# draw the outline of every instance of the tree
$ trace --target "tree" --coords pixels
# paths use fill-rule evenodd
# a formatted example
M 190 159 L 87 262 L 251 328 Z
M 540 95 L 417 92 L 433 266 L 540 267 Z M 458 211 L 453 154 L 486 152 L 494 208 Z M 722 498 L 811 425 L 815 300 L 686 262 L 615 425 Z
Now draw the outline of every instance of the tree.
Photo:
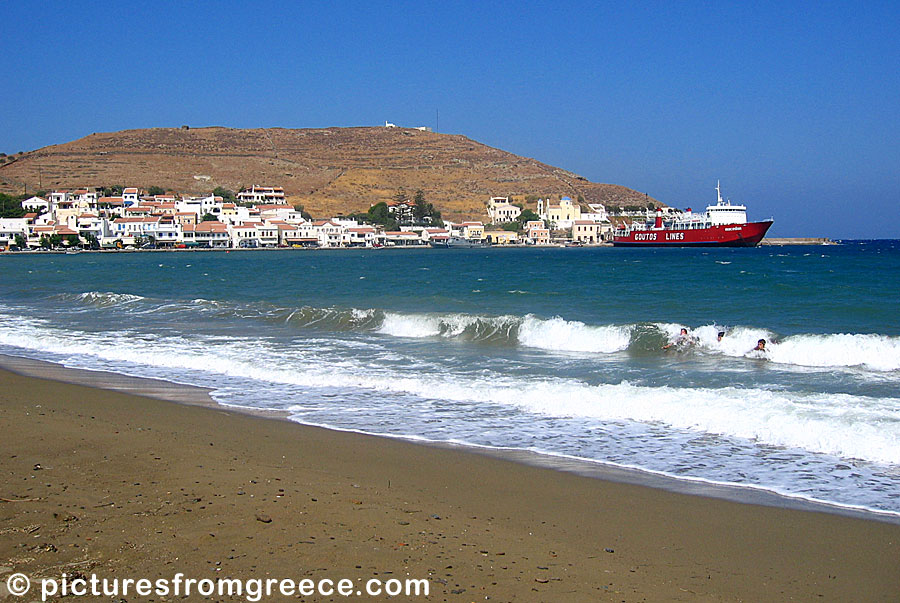
M 415 221 L 418 223 L 424 222 L 425 218 L 430 215 L 430 209 L 433 209 L 427 202 L 423 191 L 420 189 L 415 192 L 413 213 Z
M 152 186 L 148 189 L 147 193 L 152 196 L 165 194 L 166 191 L 162 188 L 158 186 Z
M 102 188 L 102 196 L 107 197 L 112 197 L 121 196 L 123 193 L 124 187 L 120 185 L 115 185 L 111 186 Z
M 20 249 L 26 249 L 27 243 L 25 237 L 21 234 L 16 234 L 14 238 L 15 245 Z
M 201 220 L 202 222 L 213 221 L 218 221 L 218 217 L 211 213 L 207 213 L 205 214 L 204 214 Z
M 212 193 L 214 196 L 218 196 L 222 197 L 223 201 L 232 202 L 236 199 L 234 192 L 225 188 L 220 186 L 215 188 Z
M 84 237 L 86 241 L 88 248 L 93 249 L 99 249 L 100 246 L 99 241 L 96 236 L 91 233 L 87 233 Z
M 387 204 L 384 202 L 380 202 L 370 207 L 367 213 L 367 221 L 371 223 L 383 226 L 385 230 L 391 231 L 399 229 L 399 224 L 388 208 Z
M 50 240 L 48 236 L 44 234 L 45 235 L 41 235 L 39 243 L 41 247 L 45 249 L 49 249 L 51 246 Z
M 24 195 L 16 196 L 0 193 L 0 218 L 18 218 L 22 217 L 27 213 L 22 206 L 22 201 L 28 197 Z
M 67 244 L 71 247 L 75 247 L 80 246 L 81 242 L 79 235 L 75 234 L 70 234 L 72 235 L 67 235 L 65 239 Z
M 537 221 L 541 220 L 540 216 L 539 216 L 533 211 L 529 209 L 524 209 L 520 214 L 516 220 L 522 224 L 523 224 L 529 221 Z
M 427 202 L 424 194 L 422 190 L 417 190 L 414 199 L 414 206 L 413 211 L 414 221 L 419 224 L 431 224 L 437 226 L 443 226 L 440 212 L 436 210 L 432 204 Z
M 524 231 L 525 223 L 531 221 L 539 221 L 540 217 L 531 210 L 526 209 L 522 211 L 515 221 L 502 224 L 500 226 L 501 230 L 520 232 Z
M 53 233 L 49 238 L 49 243 L 52 248 L 58 248 L 62 243 L 63 239 L 61 235 L 57 233 Z

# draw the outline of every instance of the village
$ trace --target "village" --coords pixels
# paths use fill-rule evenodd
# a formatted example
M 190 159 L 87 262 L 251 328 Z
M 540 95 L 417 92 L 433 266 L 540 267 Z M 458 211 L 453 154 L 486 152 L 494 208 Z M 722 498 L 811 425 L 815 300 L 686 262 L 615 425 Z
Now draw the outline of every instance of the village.
M 562 195 L 555 201 L 538 199 L 536 212 L 524 208 L 507 197 L 491 197 L 486 203 L 486 220 L 455 223 L 441 220 L 439 212 L 422 212 L 423 198 L 419 192 L 413 200 L 400 195 L 373 205 L 367 213 L 316 220 L 288 202 L 282 187 L 253 185 L 234 194 L 217 190 L 207 196 L 184 196 L 133 187 L 120 187 L 114 196 L 103 196 L 104 189 L 92 188 L 56 191 L 22 200 L 23 217 L 0 218 L 0 251 L 46 250 L 185 249 L 322 248 L 447 246 L 449 242 L 459 241 L 474 245 L 511 246 L 608 245 L 614 228 L 603 204 L 582 204 Z M 388 219 L 377 220 L 379 213 Z M 642 210 L 633 214 L 643 216 Z

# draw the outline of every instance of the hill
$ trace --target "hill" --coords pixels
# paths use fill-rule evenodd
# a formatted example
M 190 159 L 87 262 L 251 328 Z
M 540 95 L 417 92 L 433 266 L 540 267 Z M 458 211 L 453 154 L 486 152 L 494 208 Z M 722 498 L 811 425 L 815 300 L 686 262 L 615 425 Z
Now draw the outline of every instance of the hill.
M 594 183 L 573 173 L 485 145 L 461 136 L 405 128 L 369 127 L 312 129 L 234 129 L 219 127 L 195 128 L 182 127 L 129 130 L 111 133 L 96 133 L 71 142 L 54 145 L 7 158 L 0 168 L 0 191 L 22 193 L 26 186 L 29 191 L 96 186 L 128 185 L 146 188 L 156 186 L 186 194 L 205 194 L 220 186 L 235 191 L 252 184 L 282 186 L 291 202 L 303 204 L 315 217 L 368 209 L 371 204 L 391 198 L 401 187 L 411 194 L 418 189 L 449 219 L 485 218 L 485 204 L 490 196 L 518 195 L 534 208 L 534 198 L 567 196 L 614 206 L 660 204 L 646 195 L 619 185 Z

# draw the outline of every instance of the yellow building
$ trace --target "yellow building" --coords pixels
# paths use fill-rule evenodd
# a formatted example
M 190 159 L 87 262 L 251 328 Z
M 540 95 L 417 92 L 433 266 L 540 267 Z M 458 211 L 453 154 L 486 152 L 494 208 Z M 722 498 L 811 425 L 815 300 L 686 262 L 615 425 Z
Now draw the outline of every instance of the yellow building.
M 484 225 L 480 222 L 463 222 L 461 226 L 462 235 L 465 239 L 472 240 L 484 240 Z
M 518 241 L 518 236 L 516 232 L 512 231 L 498 230 L 500 231 L 486 231 L 484 234 L 486 239 L 493 245 L 503 245 L 516 244 Z
M 546 203 L 542 200 L 538 200 L 538 213 L 540 217 L 548 222 L 551 228 L 560 229 L 567 229 L 572 227 L 574 222 L 581 219 L 581 207 L 570 198 L 566 196 L 560 200 L 558 205 L 551 204 L 548 199 Z

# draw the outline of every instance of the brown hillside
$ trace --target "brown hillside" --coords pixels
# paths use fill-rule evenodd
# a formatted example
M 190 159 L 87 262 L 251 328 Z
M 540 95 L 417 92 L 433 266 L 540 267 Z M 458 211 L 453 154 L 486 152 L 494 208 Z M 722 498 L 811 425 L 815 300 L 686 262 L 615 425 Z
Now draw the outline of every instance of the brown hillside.
M 147 188 L 154 185 L 182 193 L 208 193 L 219 186 L 236 191 L 252 184 L 283 186 L 291 201 L 302 203 L 313 215 L 324 216 L 353 211 L 363 211 L 377 201 L 390 199 L 400 187 L 411 193 L 421 188 L 427 197 L 448 219 L 485 218 L 485 203 L 491 195 L 582 196 L 586 201 L 618 205 L 659 204 L 653 199 L 623 186 L 593 183 L 573 173 L 475 142 L 463 136 L 433 133 L 414 129 L 374 127 L 313 129 L 235 129 L 212 127 L 208 128 L 158 128 L 93 134 L 78 140 L 25 153 L 0 166 L 0 191 L 19 193 L 44 189 L 121 185 Z

